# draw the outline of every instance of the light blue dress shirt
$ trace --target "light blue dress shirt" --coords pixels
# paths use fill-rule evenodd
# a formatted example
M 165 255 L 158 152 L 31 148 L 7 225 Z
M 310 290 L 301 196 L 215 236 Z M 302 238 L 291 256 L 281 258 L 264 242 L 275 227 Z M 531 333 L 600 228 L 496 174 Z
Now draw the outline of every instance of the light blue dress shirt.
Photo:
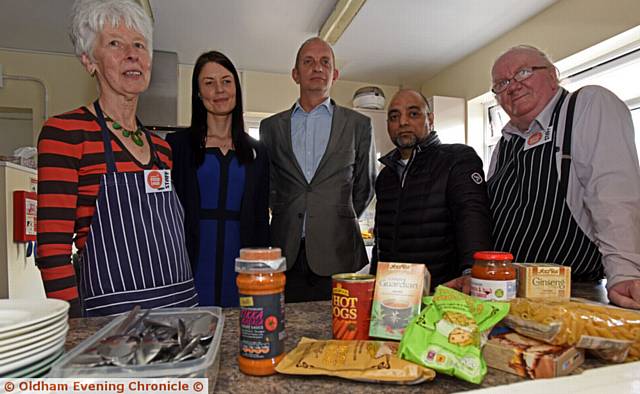
M 333 108 L 329 97 L 326 100 L 309 112 L 304 111 L 298 100 L 295 105 L 291 117 L 291 131 L 292 147 L 298 163 L 308 183 L 310 183 L 326 150 L 331 131 Z M 306 223 L 306 212 L 304 213 L 302 237 L 305 237 Z
M 310 183 L 326 150 L 331 131 L 333 108 L 329 97 L 326 100 L 309 112 L 305 112 L 298 101 L 294 107 L 291 118 L 291 134 L 293 151 L 307 181 Z

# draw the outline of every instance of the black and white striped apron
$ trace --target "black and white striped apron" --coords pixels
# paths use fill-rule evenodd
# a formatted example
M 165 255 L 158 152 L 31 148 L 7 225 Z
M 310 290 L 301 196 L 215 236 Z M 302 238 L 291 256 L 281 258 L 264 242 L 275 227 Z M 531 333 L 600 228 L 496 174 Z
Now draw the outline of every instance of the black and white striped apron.
M 117 173 L 115 159 L 111 146 L 111 137 L 97 100 L 94 105 L 103 136 L 107 173 L 101 177 L 99 194 L 96 201 L 96 207 L 81 260 L 80 281 L 81 298 L 84 316 L 102 316 L 126 312 L 139 303 L 143 309 L 171 307 L 193 307 L 199 305 L 184 240 L 184 212 L 174 191 L 146 193 L 144 172 Z M 165 167 L 158 157 L 154 145 L 150 143 L 151 159 L 161 168 Z M 151 141 L 148 131 L 144 130 L 147 141 Z
M 549 262 L 571 267 L 574 279 L 593 280 L 603 278 L 603 269 L 601 255 L 596 244 L 591 241 L 579 227 L 566 202 L 569 171 L 572 126 L 576 92 L 573 96 L 568 105 L 564 139 L 562 145 L 562 170 L 559 178 L 556 163 L 556 141 L 559 113 L 567 94 L 564 90 L 553 111 L 551 124 L 552 140 L 524 151 L 525 138 L 513 136 L 508 140 L 502 136 L 495 173 L 487 182 L 491 206 L 494 245 L 496 250 L 512 252 L 516 262 Z

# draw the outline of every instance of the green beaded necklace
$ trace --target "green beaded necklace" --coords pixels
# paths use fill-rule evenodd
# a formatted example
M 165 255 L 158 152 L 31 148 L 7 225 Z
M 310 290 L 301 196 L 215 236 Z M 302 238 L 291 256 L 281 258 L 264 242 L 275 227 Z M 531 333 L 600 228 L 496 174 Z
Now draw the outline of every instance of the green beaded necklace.
M 108 115 L 105 114 L 105 120 L 112 123 L 112 127 L 116 130 L 121 131 L 122 135 L 126 138 L 130 138 L 138 146 L 143 146 L 144 142 L 142 137 L 143 133 L 139 125 L 138 125 L 136 130 L 130 130 L 126 129 L 118 122 L 114 120 Z

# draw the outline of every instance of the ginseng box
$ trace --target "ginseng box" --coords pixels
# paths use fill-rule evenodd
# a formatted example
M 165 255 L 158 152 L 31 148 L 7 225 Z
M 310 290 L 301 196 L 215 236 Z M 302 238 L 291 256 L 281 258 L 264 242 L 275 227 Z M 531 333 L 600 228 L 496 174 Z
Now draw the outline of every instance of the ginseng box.
M 373 337 L 400 340 L 409 321 L 416 315 L 420 313 L 422 294 L 428 293 L 430 285 L 430 274 L 424 264 L 417 264 L 393 262 L 379 262 L 377 269 L 373 302 L 372 307 L 369 335 Z
M 529 298 L 552 298 L 569 300 L 571 293 L 571 268 L 567 266 L 562 266 L 557 264 L 545 263 L 513 263 L 517 270 L 517 293 L 518 297 Z
M 567 375 L 584 363 L 584 351 L 573 347 L 554 346 L 523 336 L 511 331 L 490 337 L 483 349 L 483 357 L 489 367 L 517 375 L 534 379 L 555 377 Z

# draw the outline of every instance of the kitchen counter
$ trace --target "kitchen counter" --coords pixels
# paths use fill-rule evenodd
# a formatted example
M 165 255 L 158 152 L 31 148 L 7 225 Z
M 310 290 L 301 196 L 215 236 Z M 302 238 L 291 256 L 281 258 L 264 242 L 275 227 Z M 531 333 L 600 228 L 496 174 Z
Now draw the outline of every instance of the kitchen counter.
M 443 374 L 438 374 L 434 381 L 415 386 L 400 386 L 363 383 L 328 377 L 304 377 L 289 375 L 276 375 L 262 378 L 246 376 L 239 371 L 236 359 L 238 351 L 238 308 L 229 308 L 224 310 L 225 320 L 220 357 L 220 366 L 215 392 L 226 393 L 305 393 L 312 394 L 324 392 L 335 392 L 339 384 L 340 392 L 361 393 L 380 391 L 387 393 L 404 393 L 415 392 L 448 393 L 509 384 L 526 380 L 517 376 L 496 370 L 490 369 L 481 385 L 474 385 Z M 288 337 L 286 341 L 286 349 L 292 349 L 302 336 L 319 339 L 329 339 L 331 335 L 331 310 L 329 301 L 286 304 L 286 329 Z M 65 347 L 67 351 L 104 326 L 111 318 L 70 319 L 70 329 Z M 571 295 L 607 303 L 606 290 L 602 284 L 574 283 Z M 596 359 L 588 358 L 576 372 L 607 365 Z

